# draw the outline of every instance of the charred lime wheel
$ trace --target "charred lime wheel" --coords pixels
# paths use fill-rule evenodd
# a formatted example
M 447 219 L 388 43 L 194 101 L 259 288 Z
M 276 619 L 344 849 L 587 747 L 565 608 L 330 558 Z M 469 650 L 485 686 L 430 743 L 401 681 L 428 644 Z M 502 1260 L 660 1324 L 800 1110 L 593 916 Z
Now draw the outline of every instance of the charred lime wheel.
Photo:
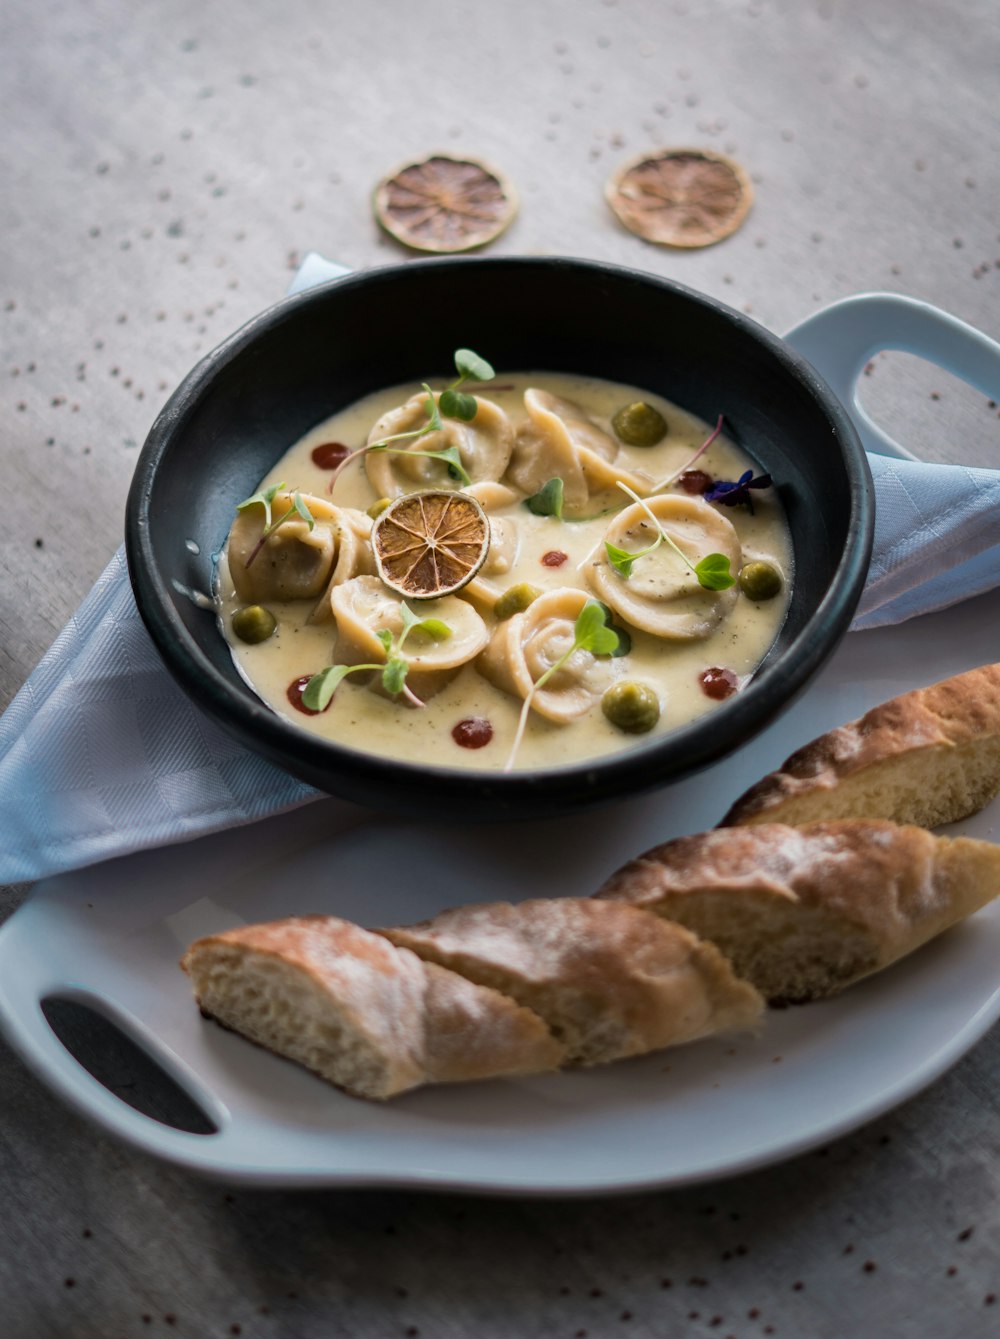
M 490 541 L 489 521 L 480 504 L 465 493 L 440 490 L 428 490 L 400 497 L 383 511 L 373 527 L 371 539 L 378 575 L 386 586 L 404 597 L 418 600 L 439 598 L 459 591 L 476 575 L 487 557 Z
M 744 220 L 752 202 L 753 190 L 749 177 L 740 165 L 723 155 L 697 149 L 667 149 L 630 160 L 610 179 L 605 190 L 608 202 L 622 223 L 631 231 L 648 241 L 677 248 L 697 248 L 713 244 L 732 234 Z
M 478 160 L 438 154 L 404 165 L 383 179 L 376 188 L 373 203 L 376 217 L 384 229 L 403 244 L 417 250 L 438 253 L 452 253 L 482 246 L 496 238 L 508 225 L 516 213 L 517 199 L 513 186 L 501 172 Z

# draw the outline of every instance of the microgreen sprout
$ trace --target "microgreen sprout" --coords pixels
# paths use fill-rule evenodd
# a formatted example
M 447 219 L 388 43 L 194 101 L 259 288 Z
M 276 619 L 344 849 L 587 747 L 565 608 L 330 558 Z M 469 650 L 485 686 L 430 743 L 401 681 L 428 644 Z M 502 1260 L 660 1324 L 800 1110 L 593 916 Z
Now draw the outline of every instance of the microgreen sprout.
M 297 518 L 305 521 L 310 532 L 314 528 L 315 520 L 299 491 L 294 492 L 290 507 L 276 520 L 272 520 L 272 505 L 276 495 L 286 486 L 282 481 L 256 494 L 237 505 L 237 511 L 243 511 L 253 505 L 262 505 L 265 511 L 263 532 L 243 565 L 248 569 L 270 536 L 287 521 Z
M 721 434 L 724 420 L 720 413 L 714 429 L 689 460 L 665 479 L 654 485 L 651 491 L 655 492 L 664 489 L 674 482 L 693 465 Z
M 457 418 L 462 421 L 469 422 L 475 418 L 478 408 L 475 397 L 458 389 L 465 381 L 470 380 L 480 383 L 492 381 L 496 374 L 491 364 L 470 349 L 457 349 L 454 354 L 455 367 L 459 375 L 441 394 L 439 401 L 440 412 L 446 416 Z
M 731 575 L 729 558 L 719 553 L 708 554 L 695 565 L 665 530 L 646 502 L 620 480 L 617 486 L 630 496 L 645 512 L 654 525 L 657 535 L 653 543 L 637 551 L 627 551 L 606 540 L 605 547 L 609 562 L 618 574 L 625 579 L 629 579 L 635 560 L 653 553 L 664 542 L 678 555 L 695 576 L 702 588 L 714 591 L 726 590 L 734 584 L 735 578 Z
M 600 602 L 590 599 L 584 604 L 574 623 L 572 644 L 532 685 L 524 700 L 513 744 L 504 767 L 505 772 L 511 770 L 522 741 L 529 714 L 537 693 L 570 659 L 577 650 L 588 650 L 595 656 L 604 655 L 616 656 L 623 653 L 620 649 L 622 639 L 618 630 L 609 625 L 607 607 Z
M 630 633 L 624 628 L 615 623 L 613 611 L 603 602 L 597 601 L 603 611 L 606 625 L 618 636 L 618 646 L 609 653 L 612 658 L 618 658 L 628 654 L 632 647 L 632 639 Z
M 390 629 L 380 629 L 375 634 L 386 654 L 386 662 L 351 665 L 331 665 L 311 677 L 302 694 L 302 702 L 309 709 L 319 712 L 325 709 L 342 680 L 349 674 L 364 671 L 380 672 L 383 689 L 392 696 L 402 694 L 411 705 L 421 707 L 425 705 L 405 683 L 410 666 L 401 653 L 403 644 L 412 632 L 421 632 L 435 642 L 447 640 L 452 634 L 452 629 L 443 620 L 435 618 L 420 619 L 403 601 L 399 607 L 403 626 L 395 639 Z
M 449 477 L 467 487 L 473 482 L 462 461 L 458 446 L 453 444 L 439 450 L 424 450 L 392 444 L 407 441 L 415 442 L 431 433 L 443 431 L 445 426 L 442 417 L 473 422 L 479 409 L 475 396 L 458 390 L 469 378 L 481 383 L 494 380 L 495 371 L 487 361 L 469 349 L 457 349 L 453 356 L 458 375 L 436 398 L 427 383 L 421 383 L 426 395 L 423 405 L 428 421 L 419 428 L 391 435 L 357 449 L 347 455 L 334 472 L 329 486 L 331 492 L 341 469 L 352 460 L 374 451 L 420 456 L 439 460 L 445 463 Z
M 548 480 L 538 492 L 525 499 L 523 505 L 533 514 L 544 517 L 553 516 L 558 520 L 562 519 L 564 499 L 564 484 L 562 478 L 557 476 Z
M 271 512 L 273 501 L 278 492 L 285 488 L 285 481 L 280 481 L 246 499 L 237 505 L 236 511 L 242 511 L 258 504 L 263 505 L 265 509 L 265 528 L 271 525 Z

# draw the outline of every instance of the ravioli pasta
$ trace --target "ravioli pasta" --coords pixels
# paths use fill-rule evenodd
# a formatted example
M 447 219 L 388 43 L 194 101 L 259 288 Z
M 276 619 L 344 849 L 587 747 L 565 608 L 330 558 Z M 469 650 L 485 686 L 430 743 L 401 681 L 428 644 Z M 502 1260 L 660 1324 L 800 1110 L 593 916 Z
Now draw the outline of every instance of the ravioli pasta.
M 237 596 L 246 603 L 308 599 L 326 594 L 329 588 L 362 572 L 374 570 L 368 543 L 372 521 L 362 511 L 333 505 L 327 499 L 309 494 L 302 498 L 313 520 L 312 526 L 293 509 L 293 493 L 278 491 L 271 504 L 272 521 L 281 522 L 262 544 L 266 515 L 263 505 L 238 511 L 228 541 L 230 571 Z M 283 519 L 291 512 L 295 519 Z
M 563 481 L 565 515 L 579 516 L 598 509 L 598 501 L 605 503 L 620 481 L 641 493 L 649 490 L 654 482 L 645 472 L 630 470 L 622 460 L 620 447 L 611 435 L 594 422 L 578 404 L 537 388 L 525 391 L 524 402 L 527 419 L 519 431 L 509 473 L 512 482 L 529 494 L 537 493 L 550 478 L 559 477 Z
M 396 437 L 391 450 L 370 451 L 364 459 L 367 476 L 377 496 L 393 498 L 420 488 L 455 486 L 446 463 L 425 453 L 456 448 L 463 467 L 473 483 L 499 480 L 506 470 L 513 449 L 514 432 L 507 414 L 488 399 L 476 397 L 477 413 L 470 423 L 446 418 L 442 429 L 415 439 L 399 440 L 397 435 L 418 431 L 427 423 L 425 391 L 412 396 L 402 405 L 381 416 L 371 429 L 368 439 L 369 446 Z
M 447 639 L 439 642 L 417 631 L 410 637 L 403 655 L 409 667 L 408 682 L 416 695 L 426 698 L 440 692 L 464 664 L 473 660 L 486 645 L 489 637 L 485 624 L 469 603 L 453 595 L 423 603 L 420 612 L 422 618 L 441 620 L 450 630 Z M 337 631 L 337 660 L 344 665 L 385 664 L 388 650 L 378 634 L 387 631 L 395 641 L 403 631 L 402 600 L 386 588 L 376 576 L 361 576 L 335 588 L 331 600 Z
M 612 564 L 603 544 L 586 570 L 587 580 L 597 595 L 631 625 L 663 639 L 702 640 L 729 617 L 739 595 L 736 585 L 719 592 L 702 588 L 691 570 L 667 543 L 660 543 L 653 553 L 637 559 L 628 580 L 623 580 Z M 639 552 L 657 540 L 659 526 L 693 565 L 713 553 L 721 553 L 729 560 L 731 571 L 738 568 L 742 549 L 735 528 L 728 519 L 699 498 L 665 494 L 625 508 L 608 524 L 604 541 L 626 552 Z
M 305 729 L 356 749 L 420 763 L 475 769 L 545 768 L 630 747 L 635 727 L 610 708 L 630 696 L 653 710 L 637 727 L 657 736 L 715 707 L 721 680 L 736 692 L 748 681 L 780 629 L 793 576 L 788 533 L 777 488 L 755 489 L 750 506 L 720 507 L 701 495 L 711 482 L 738 480 L 753 464 L 724 432 L 698 459 L 696 474 L 684 469 L 710 432 L 707 426 L 648 391 L 578 376 L 505 373 L 476 402 L 469 422 L 442 414 L 440 431 L 429 421 L 426 392 L 411 386 L 382 391 L 327 419 L 292 446 L 260 487 L 285 479 L 272 500 L 272 533 L 261 545 L 266 511 L 260 502 L 238 510 L 218 572 L 219 620 L 240 670 L 270 706 Z M 443 598 L 402 597 L 375 574 L 370 518 L 398 497 L 427 490 L 466 491 L 485 512 L 489 550 L 466 584 Z M 706 558 L 736 578 L 749 560 L 773 567 L 775 598 L 753 599 L 734 581 L 709 590 L 691 571 Z M 667 433 L 654 447 L 620 442 L 611 423 L 617 411 L 644 400 L 666 419 Z M 275 619 L 275 632 L 258 643 L 241 643 L 232 618 L 249 604 L 263 604 Z M 581 611 L 597 601 L 616 654 L 576 643 Z M 335 667 L 331 699 L 306 710 L 302 686 Z M 321 447 L 333 440 L 357 455 L 334 474 Z M 313 524 L 291 510 L 297 489 Z M 561 514 L 547 485 L 561 480 Z M 471 483 L 453 476 L 454 451 Z
M 588 599 L 586 592 L 573 588 L 562 588 L 542 594 L 524 611 L 499 624 L 480 660 L 480 672 L 499 688 L 523 700 L 531 694 L 536 683 L 560 662 L 565 661 L 543 687 L 533 694 L 533 709 L 548 720 L 563 723 L 574 721 L 592 708 L 615 677 L 615 662 L 584 649 L 572 650 L 575 622 Z

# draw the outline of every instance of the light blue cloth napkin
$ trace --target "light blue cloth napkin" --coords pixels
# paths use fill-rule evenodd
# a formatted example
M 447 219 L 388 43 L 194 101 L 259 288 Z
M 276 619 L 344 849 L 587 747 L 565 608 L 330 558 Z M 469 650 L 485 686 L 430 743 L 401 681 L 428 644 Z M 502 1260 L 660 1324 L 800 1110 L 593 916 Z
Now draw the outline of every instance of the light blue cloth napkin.
M 133 600 L 123 552 L 119 552 L 0 720 L 0 883 L 32 880 L 133 851 L 184 840 L 288 810 L 320 795 L 244 749 L 193 706 L 167 673 L 145 630 Z M 878 502 L 875 547 L 869 578 L 853 629 L 880 627 L 950 605 L 1000 584 L 1000 473 L 871 456 Z M 293 293 L 347 272 L 313 253 L 304 262 L 289 290 Z
M 1000 584 L 1000 471 L 919 462 L 868 453 L 876 494 L 876 521 L 873 551 L 866 584 L 851 630 L 856 631 L 899 623 L 918 615 L 933 612 L 990 590 Z

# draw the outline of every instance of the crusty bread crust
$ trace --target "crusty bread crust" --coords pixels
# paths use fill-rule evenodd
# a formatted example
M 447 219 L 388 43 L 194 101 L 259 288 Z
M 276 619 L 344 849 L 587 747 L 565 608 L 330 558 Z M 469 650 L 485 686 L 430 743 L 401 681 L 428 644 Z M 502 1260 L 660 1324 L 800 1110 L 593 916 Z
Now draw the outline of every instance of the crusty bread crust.
M 990 664 L 892 699 L 858 719 L 819 737 L 791 755 L 780 769 L 759 781 L 734 803 L 719 826 L 741 826 L 764 822 L 796 823 L 850 817 L 884 819 L 930 827 L 957 821 L 980 809 L 1000 792 L 1000 664 Z
M 309 916 L 238 928 L 201 939 L 189 947 L 180 964 L 190 974 L 199 1005 L 206 1014 L 273 1051 L 294 1060 L 355 1095 L 382 1100 L 426 1082 L 449 1082 L 554 1069 L 565 1053 L 540 1018 L 501 995 L 436 968 L 429 968 L 415 955 L 358 926 L 335 917 Z
M 762 999 L 748 983 L 737 980 L 724 958 L 712 945 L 701 943 L 687 931 L 634 908 L 582 899 L 539 899 L 518 904 L 496 903 L 458 907 L 417 925 L 380 930 L 394 943 L 476 982 L 503 992 L 545 1018 L 555 1035 L 566 1044 L 570 1064 L 596 1064 L 695 1039 L 717 1031 L 753 1027 L 761 1013 Z
M 681 837 L 650 850 L 613 874 L 595 897 L 622 901 L 653 911 L 716 943 L 740 975 L 752 981 L 773 1002 L 801 1001 L 834 994 L 852 981 L 891 964 L 989 902 L 1000 893 L 1000 848 L 992 843 L 937 837 L 921 828 L 874 821 L 847 820 L 798 826 L 766 824 Z
M 565 1049 L 538 1015 L 499 992 L 472 982 L 433 963 L 421 962 L 427 984 L 424 1004 L 425 1014 L 423 1061 L 427 1083 L 457 1082 L 550 1071 L 559 1067 L 566 1058 Z

